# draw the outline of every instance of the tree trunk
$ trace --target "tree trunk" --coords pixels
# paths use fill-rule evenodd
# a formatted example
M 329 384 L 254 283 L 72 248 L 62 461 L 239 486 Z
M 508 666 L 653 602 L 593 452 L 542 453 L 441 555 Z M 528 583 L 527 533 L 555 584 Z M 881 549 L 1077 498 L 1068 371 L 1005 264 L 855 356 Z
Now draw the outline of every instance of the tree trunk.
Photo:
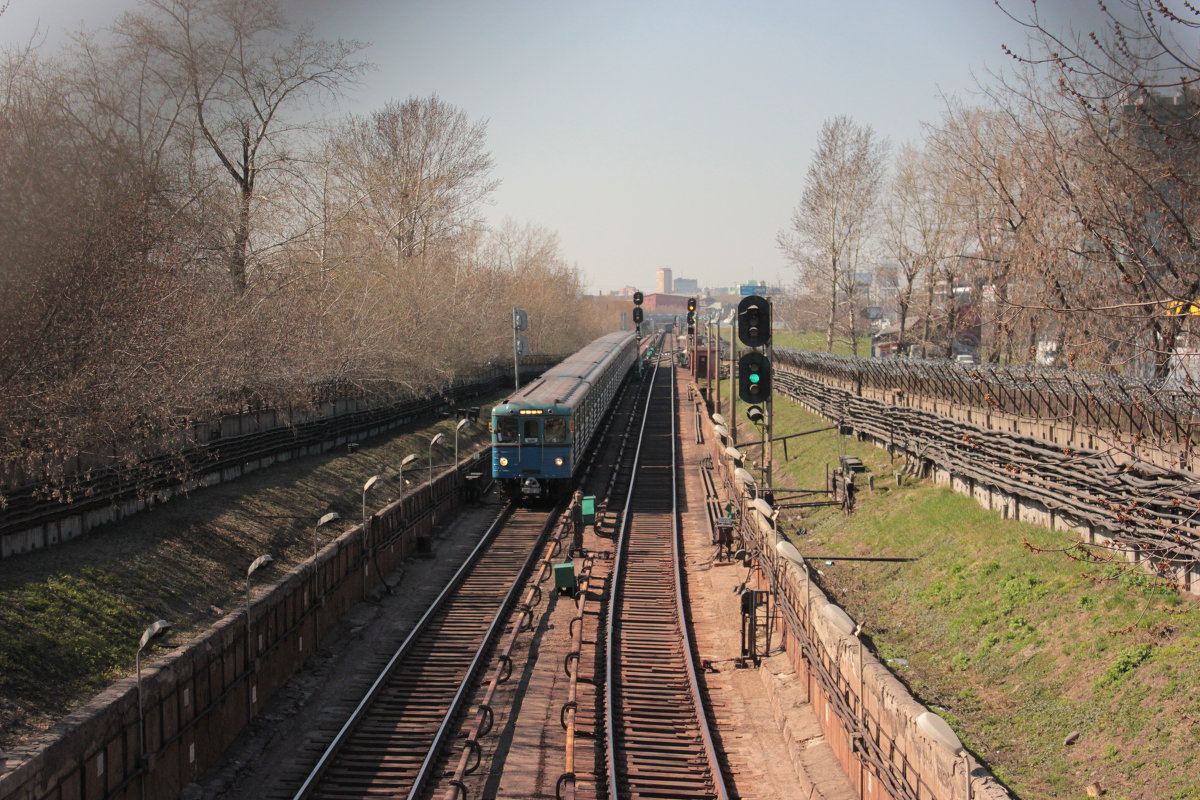
M 837 299 L 837 289 L 835 284 L 831 288 L 831 295 L 829 311 L 827 323 L 826 352 L 832 352 L 832 348 L 836 321 Z
M 933 311 L 933 303 L 934 287 L 931 279 L 927 276 L 927 303 L 923 329 L 922 358 L 929 358 L 930 339 L 931 337 L 931 322 Z
M 852 300 L 851 295 L 846 303 L 848 312 L 847 316 L 850 341 L 851 356 L 858 357 L 857 328 L 855 309 L 855 304 Z
M 233 246 L 229 261 L 229 270 L 234 289 L 240 294 L 245 292 L 248 284 L 247 277 L 248 252 L 249 246 L 251 189 L 248 183 L 243 183 L 239 196 L 238 220 L 235 230 Z

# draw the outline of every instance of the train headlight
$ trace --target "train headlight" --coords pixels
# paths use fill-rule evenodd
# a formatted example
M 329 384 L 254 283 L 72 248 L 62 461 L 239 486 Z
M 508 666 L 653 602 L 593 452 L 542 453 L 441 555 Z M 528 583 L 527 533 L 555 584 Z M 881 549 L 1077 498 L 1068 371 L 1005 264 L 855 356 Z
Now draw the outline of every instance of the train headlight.
M 509 463 L 509 459 L 506 457 L 499 457 L 499 463 L 501 467 L 507 467 Z
M 564 459 L 560 457 L 556 457 L 558 458 L 555 458 L 555 465 L 561 467 L 564 463 Z

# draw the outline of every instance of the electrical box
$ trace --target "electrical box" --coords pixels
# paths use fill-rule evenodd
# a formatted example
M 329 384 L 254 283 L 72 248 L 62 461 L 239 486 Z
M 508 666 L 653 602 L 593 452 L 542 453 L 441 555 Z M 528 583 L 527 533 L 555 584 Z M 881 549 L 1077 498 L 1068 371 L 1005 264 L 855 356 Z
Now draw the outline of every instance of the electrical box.
M 584 496 L 581 501 L 582 522 L 586 525 L 592 525 L 595 521 L 595 496 Z
M 554 575 L 555 589 L 562 594 L 569 594 L 573 595 L 577 587 L 573 561 L 556 564 L 553 569 Z

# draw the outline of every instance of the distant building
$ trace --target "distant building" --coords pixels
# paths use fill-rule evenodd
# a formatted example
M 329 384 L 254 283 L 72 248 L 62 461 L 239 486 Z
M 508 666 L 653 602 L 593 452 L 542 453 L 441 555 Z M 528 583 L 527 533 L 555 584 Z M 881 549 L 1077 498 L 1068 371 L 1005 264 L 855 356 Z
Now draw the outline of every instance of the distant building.
M 620 297 L 631 297 L 637 291 L 636 287 L 626 286 L 621 289 L 610 291 L 609 296 Z
M 645 315 L 687 315 L 687 296 L 660 293 L 645 295 L 643 307 Z
M 763 297 L 782 294 L 782 290 L 774 287 L 770 287 L 764 282 L 754 280 L 750 280 L 743 284 L 739 284 L 737 288 L 738 295 L 743 296 L 757 295 Z
M 672 270 L 669 268 L 659 268 L 656 273 L 656 292 L 659 294 L 671 294 L 674 290 L 672 275 Z
M 699 287 L 697 279 L 677 278 L 673 282 L 673 290 L 669 293 L 680 295 L 695 295 L 699 293 Z

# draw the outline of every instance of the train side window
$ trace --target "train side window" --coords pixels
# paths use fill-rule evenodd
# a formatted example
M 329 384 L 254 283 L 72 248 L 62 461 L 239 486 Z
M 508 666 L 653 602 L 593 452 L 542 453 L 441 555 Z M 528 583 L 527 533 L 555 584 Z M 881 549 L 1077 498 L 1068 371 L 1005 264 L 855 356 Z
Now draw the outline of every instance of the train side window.
M 559 444 L 568 442 L 568 421 L 566 417 L 547 417 L 545 420 L 545 443 Z
M 496 439 L 498 443 L 515 443 L 518 438 L 518 420 L 513 417 L 497 417 L 496 432 Z
M 525 443 L 537 443 L 539 439 L 539 419 L 527 419 L 524 423 L 523 439 Z

